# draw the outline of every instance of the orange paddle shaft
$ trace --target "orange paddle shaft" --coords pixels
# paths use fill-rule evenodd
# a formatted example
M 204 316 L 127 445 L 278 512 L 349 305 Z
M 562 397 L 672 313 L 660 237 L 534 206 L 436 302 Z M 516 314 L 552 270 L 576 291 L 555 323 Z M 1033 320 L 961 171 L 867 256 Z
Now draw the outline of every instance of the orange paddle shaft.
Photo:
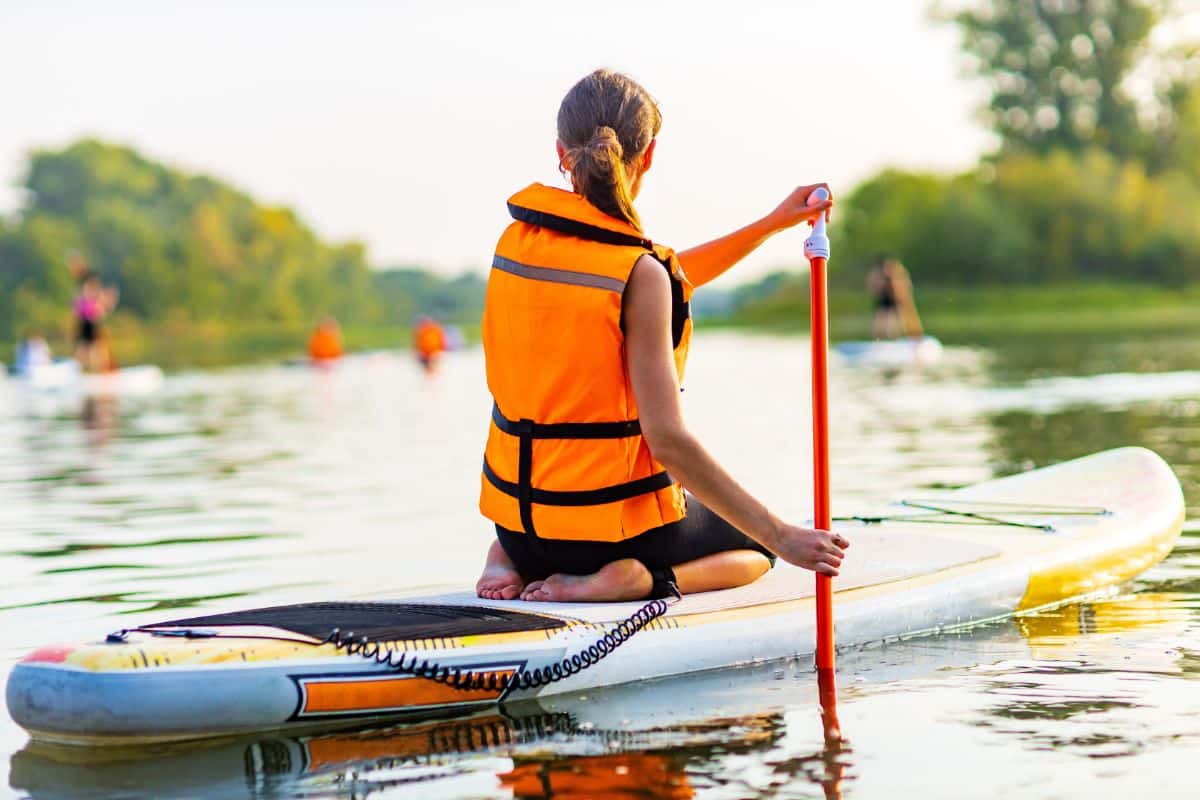
M 814 514 L 815 527 L 824 530 L 831 529 L 829 474 L 828 383 L 828 310 L 826 268 L 829 251 L 825 215 L 815 222 L 811 235 L 805 240 L 805 255 L 810 263 L 812 375 Z M 835 660 L 834 648 L 835 644 L 832 611 L 832 582 L 828 576 L 816 574 L 817 637 L 816 644 L 816 662 L 818 670 L 833 671 Z M 808 202 L 812 204 L 825 201 L 830 196 L 824 188 L 818 188 L 809 195 Z

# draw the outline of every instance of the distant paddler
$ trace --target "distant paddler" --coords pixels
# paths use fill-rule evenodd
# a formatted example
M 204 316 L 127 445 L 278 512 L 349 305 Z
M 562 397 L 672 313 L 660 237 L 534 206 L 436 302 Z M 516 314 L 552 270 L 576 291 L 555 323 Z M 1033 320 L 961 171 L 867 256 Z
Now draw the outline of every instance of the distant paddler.
M 83 369 L 92 372 L 108 372 L 116 369 L 107 332 L 102 323 L 116 308 L 119 298 L 119 291 L 114 287 L 105 287 L 99 275 L 89 269 L 79 260 L 68 262 L 79 283 L 79 289 L 73 304 L 73 312 L 75 323 L 75 357 Z
M 12 370 L 18 376 L 31 374 L 40 368 L 50 366 L 53 361 L 51 350 L 46 340 L 38 330 L 29 330 L 18 346 Z
M 916 339 L 924 336 L 923 327 L 916 306 L 910 275 L 901 262 L 893 257 L 886 257 L 868 273 L 867 286 L 874 299 L 875 309 L 873 324 L 873 336 L 877 339 L 896 339 L 902 336 Z
M 413 346 L 417 359 L 425 369 L 432 370 L 443 353 L 448 349 L 448 338 L 445 328 L 436 320 L 428 316 L 420 316 L 416 322 L 413 332 Z
M 339 324 L 333 316 L 327 314 L 313 330 L 308 342 L 308 356 L 315 363 L 329 363 L 342 357 L 344 353 L 342 334 Z

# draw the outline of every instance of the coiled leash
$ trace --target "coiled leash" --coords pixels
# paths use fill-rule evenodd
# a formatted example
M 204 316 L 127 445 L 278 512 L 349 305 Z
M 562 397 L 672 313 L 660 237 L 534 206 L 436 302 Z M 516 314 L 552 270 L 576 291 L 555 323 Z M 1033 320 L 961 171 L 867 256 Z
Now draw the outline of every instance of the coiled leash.
M 108 634 L 105 641 L 115 644 L 124 643 L 130 633 L 139 632 L 155 636 L 191 639 L 258 639 L 289 642 L 319 647 L 329 644 L 344 654 L 363 658 L 396 673 L 430 680 L 454 689 L 463 691 L 482 690 L 503 692 L 540 688 L 578 674 L 612 654 L 615 650 L 668 611 L 672 603 L 683 598 L 669 569 L 652 570 L 654 598 L 611 628 L 581 651 L 546 666 L 531 670 L 524 669 L 506 674 L 455 668 L 401 651 L 386 650 L 382 643 L 367 636 L 356 637 L 355 631 L 344 632 L 335 627 L 320 641 L 258 633 L 227 634 L 208 628 L 142 626 L 124 629 Z
M 367 637 L 355 638 L 354 632 L 341 633 L 336 627 L 320 644 L 331 644 L 340 651 L 366 659 L 397 673 L 430 680 L 460 691 L 483 690 L 504 692 L 539 688 L 571 677 L 598 663 L 652 622 L 666 613 L 672 601 L 660 597 L 649 602 L 607 631 L 598 639 L 579 652 L 546 666 L 531 670 L 524 669 L 505 675 L 495 672 L 483 672 L 467 669 L 461 670 L 399 651 L 386 651 L 379 642 L 372 642 Z M 676 588 L 676 599 L 681 599 Z

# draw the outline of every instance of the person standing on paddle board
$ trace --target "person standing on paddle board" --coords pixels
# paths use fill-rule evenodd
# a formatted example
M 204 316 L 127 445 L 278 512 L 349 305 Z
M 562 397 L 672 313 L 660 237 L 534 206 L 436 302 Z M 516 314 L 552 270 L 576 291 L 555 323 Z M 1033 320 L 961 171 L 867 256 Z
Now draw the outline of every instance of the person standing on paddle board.
M 873 323 L 873 334 L 875 339 L 896 339 L 903 335 L 912 338 L 920 338 L 925 334 L 916 307 L 909 273 L 900 261 L 894 258 L 886 257 L 868 273 L 867 286 L 875 301 L 875 311 Z
M 75 343 L 75 357 L 85 371 L 105 372 L 115 369 L 107 333 L 103 328 L 103 321 L 116 307 L 119 295 L 117 289 L 104 287 L 99 276 L 85 269 L 79 277 L 80 288 L 72 306 L 76 324 Z
M 684 424 L 678 396 L 691 334 L 689 299 L 693 290 L 723 273 L 774 234 L 828 212 L 830 202 L 807 205 L 809 194 L 821 184 L 797 187 L 771 214 L 735 232 L 679 254 L 647 239 L 632 204 L 653 161 L 662 116 L 646 89 L 624 75 L 600 69 L 576 83 L 559 108 L 557 152 L 561 171 L 571 176 L 572 192 L 534 184 L 508 199 L 513 222 L 499 239 L 488 283 L 482 329 L 487 378 L 494 402 L 481 479 L 480 510 L 497 528 L 477 590 L 481 598 L 550 601 L 618 601 L 722 589 L 749 583 L 766 573 L 775 557 L 825 574 L 836 575 L 848 542 L 838 534 L 785 523 L 743 488 L 713 458 Z

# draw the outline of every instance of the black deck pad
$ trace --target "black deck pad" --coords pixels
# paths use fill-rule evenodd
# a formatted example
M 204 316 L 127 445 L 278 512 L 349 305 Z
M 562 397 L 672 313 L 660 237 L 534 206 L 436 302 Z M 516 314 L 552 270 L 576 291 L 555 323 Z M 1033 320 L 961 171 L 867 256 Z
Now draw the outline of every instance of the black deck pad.
M 536 614 L 475 606 L 426 604 L 347 602 L 319 602 L 264 608 L 161 622 L 142 628 L 211 628 L 223 626 L 267 626 L 321 639 L 337 627 L 344 636 L 353 631 L 354 638 L 366 637 L 371 641 L 411 640 L 553 629 L 563 627 L 565 623 L 561 620 Z

